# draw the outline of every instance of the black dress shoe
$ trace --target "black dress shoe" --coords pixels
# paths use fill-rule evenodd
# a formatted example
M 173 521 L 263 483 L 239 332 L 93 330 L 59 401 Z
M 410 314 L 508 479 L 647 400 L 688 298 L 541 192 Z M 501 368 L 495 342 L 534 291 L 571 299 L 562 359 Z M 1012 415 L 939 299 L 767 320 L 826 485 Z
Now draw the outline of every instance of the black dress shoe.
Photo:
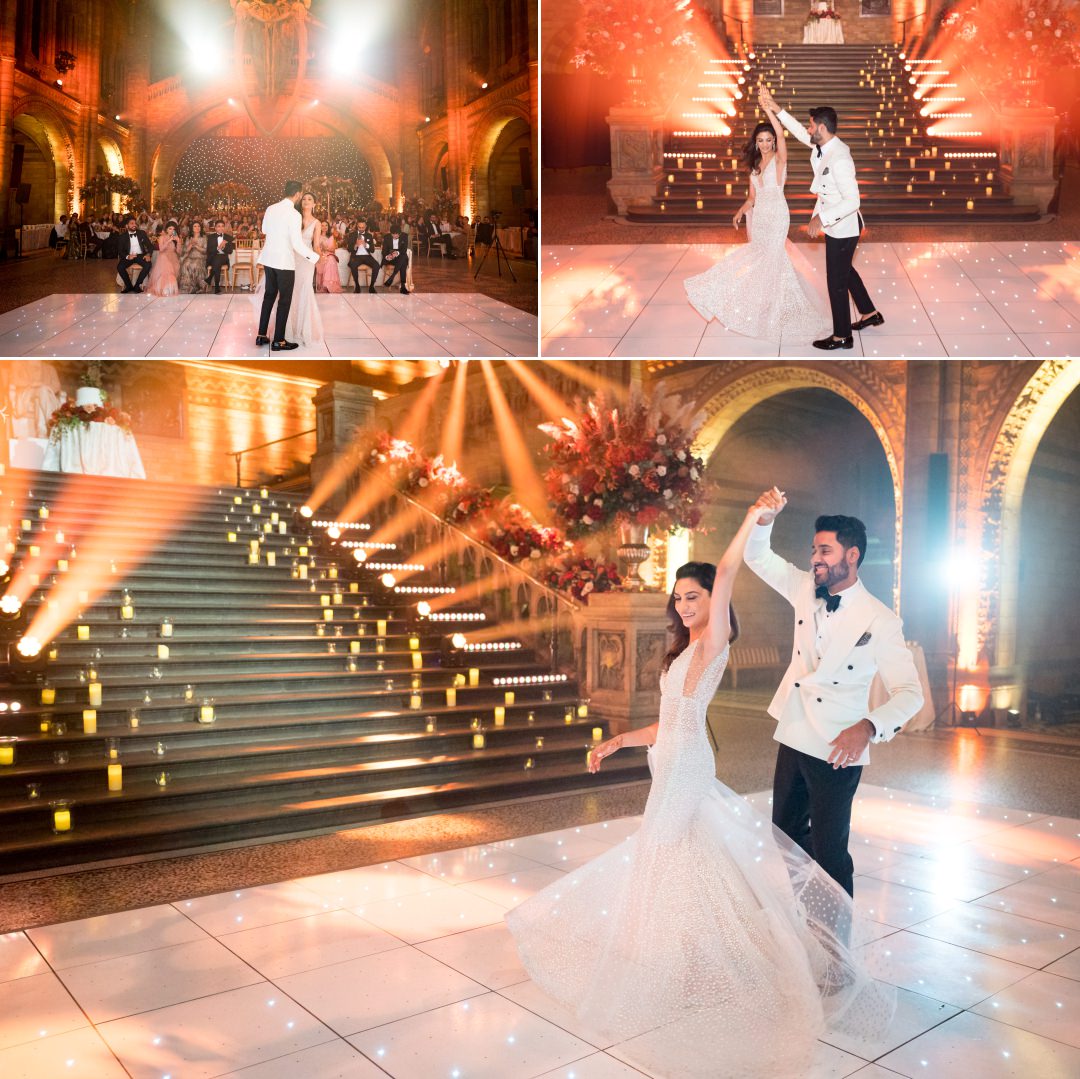
M 297 343 L 285 340 L 272 342 L 270 346 L 271 351 L 278 351 L 293 350 L 299 347 L 298 343 Z
M 266 345 L 270 343 L 269 337 L 264 335 L 258 335 L 255 340 L 256 347 L 261 347 Z
M 214 290 L 214 294 L 217 295 L 221 294 L 221 288 L 219 287 L 215 287 Z
M 367 290 L 368 294 L 377 294 L 374 286 L 370 286 Z
M 813 341 L 813 347 L 823 350 L 853 349 L 853 338 L 849 336 L 842 338 L 830 337 Z
M 142 294 L 144 289 L 140 286 L 136 286 L 131 290 L 137 294 Z
M 400 291 L 400 293 L 404 295 L 408 295 L 409 294 L 408 290 L 405 286 L 401 286 Z
M 884 317 L 878 311 L 854 322 L 852 326 L 853 330 L 860 331 L 869 327 L 884 325 Z
M 134 289 L 132 287 L 122 288 L 121 294 L 129 294 L 134 292 Z

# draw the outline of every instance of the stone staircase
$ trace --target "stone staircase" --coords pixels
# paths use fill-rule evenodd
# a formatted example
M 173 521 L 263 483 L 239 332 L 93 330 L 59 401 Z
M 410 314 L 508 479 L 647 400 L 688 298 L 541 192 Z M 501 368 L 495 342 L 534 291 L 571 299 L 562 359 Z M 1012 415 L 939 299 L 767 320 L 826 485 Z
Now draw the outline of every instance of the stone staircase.
M 188 490 L 147 482 L 9 472 L 0 487 L 26 482 L 32 494 L 14 512 L 15 546 L 0 594 L 34 543 L 41 546 L 63 517 L 64 545 L 79 548 L 93 528 L 121 549 L 142 520 L 175 515 L 178 502 L 188 505 L 156 548 L 133 568 L 120 570 L 97 599 L 66 626 L 33 666 L 11 663 L 0 692 L 0 737 L 15 738 L 12 764 L 0 764 L 0 873 L 17 874 L 58 866 L 408 817 L 645 778 L 644 753 L 619 753 L 594 777 L 584 769 L 595 718 L 580 715 L 575 679 L 515 686 L 511 706 L 494 677 L 551 675 L 551 663 L 525 646 L 465 655 L 448 646 L 448 634 L 469 625 L 430 622 L 417 616 L 417 596 L 398 595 L 297 513 L 302 495 L 228 488 Z M 17 621 L 0 622 L 1 648 L 12 648 L 59 575 L 47 575 Z M 103 686 L 95 734 L 82 732 L 91 681 Z M 457 687 L 457 702 L 448 705 L 446 689 L 471 666 L 480 668 L 479 685 Z M 53 834 L 53 802 L 70 801 L 71 830 Z M 109 746 L 122 768 L 122 791 L 108 790 Z M 398 540 L 398 549 L 378 553 L 382 561 L 406 560 L 411 544 Z M 273 511 L 286 523 L 286 534 L 261 528 Z M 249 540 L 261 536 L 259 564 L 248 564 Z M 125 588 L 134 603 L 134 619 L 119 617 Z M 429 573 L 413 573 L 408 585 L 442 584 Z M 196 721 L 205 701 L 212 700 L 213 724 Z M 474 749 L 474 723 L 481 723 L 486 745 Z M 494 726 L 497 705 L 505 706 L 505 726 Z M 55 509 L 47 521 L 36 515 L 41 503 Z M 444 609 L 491 610 L 489 602 Z M 323 596 L 329 596 L 333 620 L 325 621 Z M 160 635 L 164 618 L 173 624 L 170 638 Z M 77 625 L 89 626 L 89 640 L 79 640 Z M 53 703 L 43 704 L 43 688 L 56 693 Z M 412 637 L 423 660 L 414 668 Z
M 810 106 L 830 104 L 839 112 L 839 135 L 851 148 L 857 169 L 866 224 L 895 223 L 1034 221 L 1040 216 L 1036 207 L 1017 205 L 1004 189 L 990 133 L 954 136 L 928 133 L 936 118 L 921 115 L 924 105 L 909 80 L 930 69 L 921 63 L 907 64 L 898 45 L 773 45 L 760 45 L 732 59 L 703 58 L 698 70 L 691 73 L 667 115 L 665 138 L 665 175 L 653 200 L 628 209 L 629 221 L 654 223 L 673 221 L 731 228 L 732 217 L 745 198 L 748 184 L 745 169 L 738 160 L 757 120 L 765 118 L 756 105 L 757 85 L 769 85 L 779 104 L 805 123 Z M 808 190 L 812 177 L 807 148 L 788 137 L 789 166 L 786 190 L 794 224 L 807 224 L 815 199 Z M 937 124 L 969 131 L 976 120 L 959 118 L 948 124 L 943 115 L 971 112 L 950 73 L 934 68 L 935 83 L 950 83 L 940 95 L 960 100 L 938 103 Z

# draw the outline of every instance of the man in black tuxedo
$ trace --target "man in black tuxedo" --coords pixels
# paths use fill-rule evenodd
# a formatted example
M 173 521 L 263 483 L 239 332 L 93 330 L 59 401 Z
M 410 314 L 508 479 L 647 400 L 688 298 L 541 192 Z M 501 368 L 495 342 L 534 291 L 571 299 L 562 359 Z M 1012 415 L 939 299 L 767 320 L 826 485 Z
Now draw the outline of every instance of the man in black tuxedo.
M 118 274 L 125 284 L 122 293 L 141 293 L 143 283 L 151 273 L 153 246 L 145 231 L 138 229 L 134 216 L 130 215 L 125 220 L 125 230 L 117 239 L 118 257 Z M 138 266 L 140 271 L 133 287 L 128 273 L 132 266 Z
M 376 293 L 375 284 L 380 268 L 379 262 L 373 256 L 375 242 L 371 230 L 371 223 L 367 222 L 362 228 L 359 222 L 356 228 L 347 234 L 344 241 L 345 248 L 350 252 L 349 267 L 353 280 L 356 294 L 360 292 L 358 270 L 360 266 L 366 266 L 370 271 L 368 291 L 371 295 Z
M 427 243 L 427 248 L 429 255 L 433 246 L 443 246 L 443 256 L 450 259 L 455 258 L 452 248 L 452 237 L 447 233 L 442 232 L 438 221 L 433 214 L 429 213 L 425 218 L 422 231 Z
M 220 277 L 222 269 L 229 265 L 229 257 L 235 248 L 233 237 L 225 232 L 225 220 L 217 220 L 215 224 L 215 229 L 207 236 L 207 277 L 213 279 L 214 294 L 220 294 Z
M 383 267 L 388 267 L 384 282 L 387 287 L 391 286 L 395 275 L 399 275 L 400 292 L 407 295 L 406 278 L 408 263 L 409 251 L 407 242 L 401 234 L 399 222 L 394 221 L 391 225 L 389 234 L 383 238 L 382 259 Z

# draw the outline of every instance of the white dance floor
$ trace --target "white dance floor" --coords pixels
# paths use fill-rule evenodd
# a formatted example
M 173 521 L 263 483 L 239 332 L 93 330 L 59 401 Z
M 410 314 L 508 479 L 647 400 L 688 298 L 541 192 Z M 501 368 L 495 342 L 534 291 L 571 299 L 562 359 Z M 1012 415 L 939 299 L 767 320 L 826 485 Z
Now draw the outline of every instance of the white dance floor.
M 637 819 L 624 819 L 9 934 L 0 938 L 0 1074 L 6 1079 L 230 1076 L 234 1079 L 386 1079 L 609 1079 L 682 1074 L 675 1058 L 663 1072 L 638 1070 L 630 1043 L 611 1045 L 550 1000 L 527 978 L 502 919 L 506 910 L 633 832 Z M 879 937 L 867 946 L 869 961 L 899 985 L 898 1013 L 887 1034 L 872 1046 L 830 1037 L 819 1043 L 814 1077 L 1050 1078 L 1080 1075 L 1080 821 L 1001 807 L 942 801 L 864 785 L 853 815 L 856 901 L 875 922 Z M 750 798 L 767 811 L 767 794 Z
M 0 315 L 0 356 L 40 356 L 259 357 L 269 352 L 254 345 L 258 315 L 252 298 L 246 294 L 163 297 L 111 294 L 54 295 Z M 324 343 L 281 354 L 293 357 L 406 357 L 535 356 L 537 348 L 537 317 L 480 293 L 423 293 L 407 295 L 382 291 L 376 295 L 348 293 L 316 296 L 324 327 Z
M 860 243 L 854 263 L 886 321 L 884 325 L 855 334 L 855 349 L 833 352 L 832 357 L 1043 357 L 1080 355 L 1080 241 L 1076 242 Z M 730 247 L 718 244 L 549 246 L 542 253 L 542 354 L 553 357 L 705 357 L 826 356 L 805 340 L 757 340 L 732 333 L 716 322 L 707 323 L 687 302 L 682 281 L 709 268 Z M 824 291 L 825 252 L 823 243 L 795 245 L 808 261 Z

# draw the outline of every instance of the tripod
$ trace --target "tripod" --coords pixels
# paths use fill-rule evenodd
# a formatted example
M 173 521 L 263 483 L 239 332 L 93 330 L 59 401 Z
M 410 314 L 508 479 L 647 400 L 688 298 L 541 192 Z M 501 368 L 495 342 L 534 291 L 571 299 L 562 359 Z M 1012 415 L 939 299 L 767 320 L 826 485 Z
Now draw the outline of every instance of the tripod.
M 510 264 L 510 260 L 503 247 L 499 238 L 497 226 L 493 226 L 493 242 L 488 248 L 480 261 L 474 274 L 474 280 L 477 279 L 490 252 L 495 249 L 498 274 L 501 278 L 501 263 L 505 261 L 507 269 L 515 284 L 518 282 Z

